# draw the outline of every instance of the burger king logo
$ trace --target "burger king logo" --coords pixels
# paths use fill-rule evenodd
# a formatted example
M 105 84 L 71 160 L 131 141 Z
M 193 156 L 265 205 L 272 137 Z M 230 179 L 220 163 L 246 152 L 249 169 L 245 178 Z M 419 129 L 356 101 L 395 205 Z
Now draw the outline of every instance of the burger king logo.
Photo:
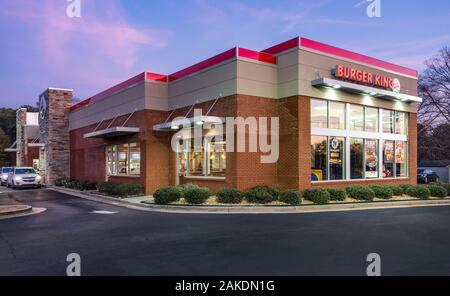
M 400 81 L 396 78 L 392 80 L 392 91 L 395 93 L 399 94 L 401 90 L 401 85 Z

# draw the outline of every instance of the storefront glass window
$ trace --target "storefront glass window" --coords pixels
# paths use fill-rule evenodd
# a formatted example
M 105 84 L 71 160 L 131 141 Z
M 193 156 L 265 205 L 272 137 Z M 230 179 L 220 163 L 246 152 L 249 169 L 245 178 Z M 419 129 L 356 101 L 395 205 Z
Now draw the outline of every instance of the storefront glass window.
M 355 138 L 351 138 L 350 143 L 350 169 L 351 179 L 363 179 L 364 177 L 364 168 L 363 164 L 364 158 L 364 140 L 362 139 Z
M 376 108 L 365 107 L 365 131 L 368 132 L 378 132 L 378 109 Z
M 395 156 L 394 145 L 394 141 L 384 141 L 383 146 L 383 177 L 386 178 L 391 178 L 395 176 L 395 170 L 394 172 L 395 166 Z
M 313 100 L 315 99 L 311 100 L 311 122 L 312 128 L 327 128 L 328 126 L 328 105 L 327 101 L 323 100 Z
M 345 129 L 346 125 L 345 123 L 346 119 L 346 107 L 345 103 L 331 102 L 329 104 L 329 128 L 334 129 Z
M 345 148 L 345 142 L 344 138 L 338 137 L 329 137 L 329 161 L 330 169 L 329 167 L 330 175 L 330 180 L 344 180 L 344 172 L 345 168 L 344 164 Z
M 403 112 L 395 112 L 395 128 L 396 134 L 406 135 L 407 134 L 408 118 L 407 114 Z
M 363 131 L 364 129 L 364 108 L 363 106 L 355 105 L 350 105 L 350 123 L 351 127 L 350 127 L 352 131 Z
M 383 129 L 383 133 L 387 133 L 392 134 L 394 133 L 394 111 L 386 110 L 382 110 L 382 117 Z
M 204 150 L 202 145 L 203 141 L 197 141 L 201 144 L 196 144 L 198 145 L 197 147 L 193 138 L 191 141 L 189 156 L 189 176 L 204 176 L 205 174 L 205 165 L 204 160 L 205 162 L 204 156 L 205 158 Z
M 129 160 L 130 164 L 129 173 L 131 175 L 140 175 L 140 168 L 141 158 L 140 147 L 140 143 L 130 143 L 129 150 L 130 148 L 130 153 Z
M 313 136 L 311 140 L 311 177 L 312 181 L 322 181 L 327 180 L 327 137 L 319 136 Z
M 407 147 L 405 142 L 401 141 L 396 141 L 395 144 L 395 152 L 396 172 L 396 176 L 399 177 L 406 177 L 407 175 Z
M 141 168 L 141 160 L 140 143 L 129 143 L 131 144 L 111 145 L 106 147 L 105 152 L 106 152 L 105 159 L 105 171 L 107 176 L 122 175 L 139 176 Z
M 366 139 L 365 142 L 365 164 L 366 168 L 365 175 L 366 178 L 378 178 L 378 142 L 379 141 L 375 140 Z
M 208 168 L 208 176 L 219 177 L 225 177 L 226 169 L 226 141 L 215 142 L 215 141 L 211 143 L 207 140 L 208 150 L 208 159 L 209 163 Z

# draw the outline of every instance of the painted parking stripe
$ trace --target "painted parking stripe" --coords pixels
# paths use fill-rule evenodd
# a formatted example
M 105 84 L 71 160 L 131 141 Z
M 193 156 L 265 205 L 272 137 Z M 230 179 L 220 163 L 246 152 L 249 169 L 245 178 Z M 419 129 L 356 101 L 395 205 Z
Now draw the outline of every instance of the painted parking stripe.
M 120 212 L 103 211 L 92 211 L 91 213 L 95 214 L 110 215 L 116 214 Z

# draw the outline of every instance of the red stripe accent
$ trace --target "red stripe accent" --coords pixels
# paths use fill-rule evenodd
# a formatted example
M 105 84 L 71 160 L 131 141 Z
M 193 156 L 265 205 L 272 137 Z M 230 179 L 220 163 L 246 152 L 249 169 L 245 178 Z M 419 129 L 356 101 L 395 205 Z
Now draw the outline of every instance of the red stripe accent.
M 146 72 L 146 80 L 148 81 L 152 81 L 167 82 L 168 78 L 168 76 L 166 75 L 158 74 L 154 73 Z
M 250 59 L 268 63 L 275 64 L 277 63 L 277 58 L 274 56 L 266 53 L 260 52 L 255 51 L 243 48 L 238 48 L 238 56 Z
M 299 43 L 299 38 L 297 37 L 292 39 L 274 46 L 264 50 L 261 52 L 267 53 L 273 55 L 275 55 L 279 53 L 295 47 L 298 47 Z
M 70 112 L 74 111 L 90 104 L 91 100 L 90 98 L 88 99 L 87 99 L 76 104 L 70 107 Z
M 225 61 L 230 59 L 236 57 L 236 48 L 234 48 L 227 51 L 208 59 L 189 67 L 170 75 L 169 76 L 169 82 L 172 81 L 188 76 L 194 73 L 218 64 Z
M 315 41 L 301 37 L 301 46 L 307 48 L 322 52 L 344 58 L 363 63 L 382 68 L 388 70 L 411 76 L 418 77 L 418 71 L 408 68 L 397 65 L 377 59 L 367 56 L 346 50 L 336 47 Z

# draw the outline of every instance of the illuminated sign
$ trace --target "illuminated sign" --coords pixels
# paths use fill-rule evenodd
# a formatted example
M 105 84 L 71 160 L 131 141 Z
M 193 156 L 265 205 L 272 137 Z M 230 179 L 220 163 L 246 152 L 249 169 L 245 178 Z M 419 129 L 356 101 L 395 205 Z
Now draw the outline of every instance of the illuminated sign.
M 391 90 L 396 93 L 400 93 L 401 89 L 400 81 L 396 78 L 392 78 L 382 75 L 378 74 L 374 74 L 370 72 L 350 67 L 347 67 L 342 65 L 338 65 L 333 71 L 333 75 L 337 78 L 348 81 L 372 86 L 380 88 L 387 89 Z

